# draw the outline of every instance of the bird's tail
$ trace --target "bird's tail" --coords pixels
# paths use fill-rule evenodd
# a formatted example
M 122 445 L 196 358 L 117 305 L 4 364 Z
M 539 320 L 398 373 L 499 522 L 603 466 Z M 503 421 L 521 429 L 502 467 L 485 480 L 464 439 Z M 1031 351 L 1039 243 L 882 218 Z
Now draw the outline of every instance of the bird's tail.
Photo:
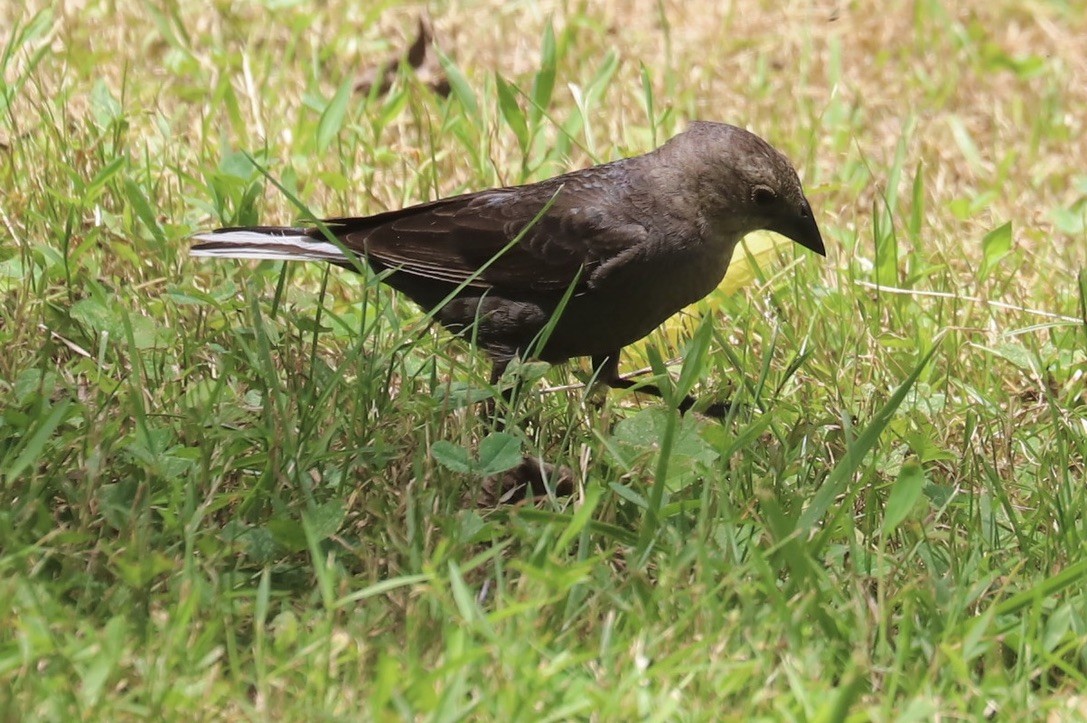
M 225 228 L 197 234 L 192 237 L 198 243 L 190 248 L 191 256 L 268 260 L 292 260 L 325 261 L 335 263 L 347 263 L 351 261 L 340 248 L 319 236 L 315 237 L 313 229 L 290 227 L 247 227 L 243 228 Z

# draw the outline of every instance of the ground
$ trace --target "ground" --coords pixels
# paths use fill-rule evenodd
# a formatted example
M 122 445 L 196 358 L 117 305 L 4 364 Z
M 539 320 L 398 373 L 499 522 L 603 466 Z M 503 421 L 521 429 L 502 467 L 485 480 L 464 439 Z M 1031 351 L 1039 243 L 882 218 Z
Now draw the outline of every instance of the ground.
M 882 720 L 1087 718 L 1087 486 L 1087 141 L 1087 14 L 1078 2 L 842 3 L 443 2 L 32 0 L 0 6 L 0 600 L 0 716 L 6 719 L 693 719 Z M 741 124 L 766 138 L 796 162 L 828 245 L 827 260 L 759 236 L 722 289 L 628 353 L 624 370 L 652 367 L 702 397 L 733 401 L 727 420 L 674 414 L 663 401 L 626 392 L 587 396 L 577 379 L 585 364 L 523 370 L 541 378 L 512 406 L 498 404 L 503 429 L 472 400 L 489 393 L 486 359 L 426 324 L 415 307 L 367 278 L 314 265 L 190 260 L 188 235 L 217 225 L 290 222 L 305 215 L 365 214 L 458 192 L 530 180 L 651 149 L 696 118 Z M 498 504 L 485 491 L 526 454 L 568 470 L 575 494 Z M 386 94 L 356 90 L 356 82 L 411 43 L 421 14 L 433 24 L 436 46 L 422 76 L 400 69 Z M 448 98 L 430 90 L 434 72 L 448 80 Z

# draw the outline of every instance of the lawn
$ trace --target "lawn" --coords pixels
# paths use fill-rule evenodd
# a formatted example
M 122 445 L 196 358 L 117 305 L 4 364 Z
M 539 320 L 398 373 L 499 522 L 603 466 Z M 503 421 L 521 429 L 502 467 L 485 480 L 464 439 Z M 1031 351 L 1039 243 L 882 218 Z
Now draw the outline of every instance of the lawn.
M 0 601 L 0 718 L 5 720 L 142 719 L 816 720 L 1087 719 L 1087 59 L 1087 13 L 1080 2 L 853 3 L 455 2 L 32 0 L 0 5 Z M 439 329 L 375 279 L 316 265 L 189 259 L 189 235 L 213 227 L 376 212 L 456 193 L 533 180 L 652 149 L 695 119 L 733 122 L 764 136 L 796 163 L 826 240 L 828 259 L 758 236 L 721 289 L 625 354 L 624 372 L 648 367 L 704 398 L 732 401 L 726 420 L 679 414 L 649 395 L 585 392 L 586 363 L 521 369 L 535 384 L 492 417 L 476 401 L 490 394 L 487 359 Z M 567 470 L 575 492 L 508 504 L 493 499 L 494 480 L 526 454 Z M 356 82 L 411 43 L 420 12 L 429 12 L 437 41 L 419 75 L 401 66 L 387 92 L 358 90 Z

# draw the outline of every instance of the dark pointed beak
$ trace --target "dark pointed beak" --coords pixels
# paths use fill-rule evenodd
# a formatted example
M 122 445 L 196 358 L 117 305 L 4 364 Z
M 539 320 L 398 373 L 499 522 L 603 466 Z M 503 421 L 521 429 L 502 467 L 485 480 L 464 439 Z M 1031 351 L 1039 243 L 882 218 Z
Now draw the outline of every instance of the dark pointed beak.
M 770 229 L 790 239 L 804 247 L 822 256 L 826 255 L 825 248 L 820 232 L 809 204 L 804 200 L 798 214 L 781 219 Z

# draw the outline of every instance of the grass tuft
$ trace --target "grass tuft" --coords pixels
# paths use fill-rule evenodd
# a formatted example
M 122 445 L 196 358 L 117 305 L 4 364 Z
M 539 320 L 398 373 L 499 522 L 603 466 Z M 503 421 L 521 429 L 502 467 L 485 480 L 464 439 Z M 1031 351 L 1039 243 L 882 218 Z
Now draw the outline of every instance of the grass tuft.
M 448 99 L 403 67 L 386 95 L 353 91 L 361 74 L 405 48 L 417 26 L 417 7 L 395 2 L 151 3 L 36 1 L 0 4 L 0 600 L 0 719 L 256 718 L 729 719 L 911 720 L 1087 716 L 1087 485 L 1087 147 L 1083 146 L 1087 69 L 1080 57 L 1087 21 L 1074 4 L 893 2 L 876 13 L 803 4 L 780 7 L 642 0 L 622 4 L 440 3 L 430 8 Z M 764 136 L 797 162 L 828 244 L 828 262 L 755 237 L 726 286 L 629 352 L 627 370 L 649 367 L 666 393 L 732 401 L 726 421 L 678 415 L 656 400 L 614 391 L 604 402 L 571 387 L 583 369 L 520 365 L 525 387 L 499 429 L 472 402 L 488 394 L 486 360 L 429 326 L 418 310 L 370 277 L 305 265 L 194 262 L 187 257 L 187 236 L 208 227 L 372 212 L 491 185 L 519 183 L 650 149 L 696 117 L 740 123 Z M 576 494 L 519 505 L 481 506 L 483 478 L 508 470 L 527 454 L 571 471 Z

